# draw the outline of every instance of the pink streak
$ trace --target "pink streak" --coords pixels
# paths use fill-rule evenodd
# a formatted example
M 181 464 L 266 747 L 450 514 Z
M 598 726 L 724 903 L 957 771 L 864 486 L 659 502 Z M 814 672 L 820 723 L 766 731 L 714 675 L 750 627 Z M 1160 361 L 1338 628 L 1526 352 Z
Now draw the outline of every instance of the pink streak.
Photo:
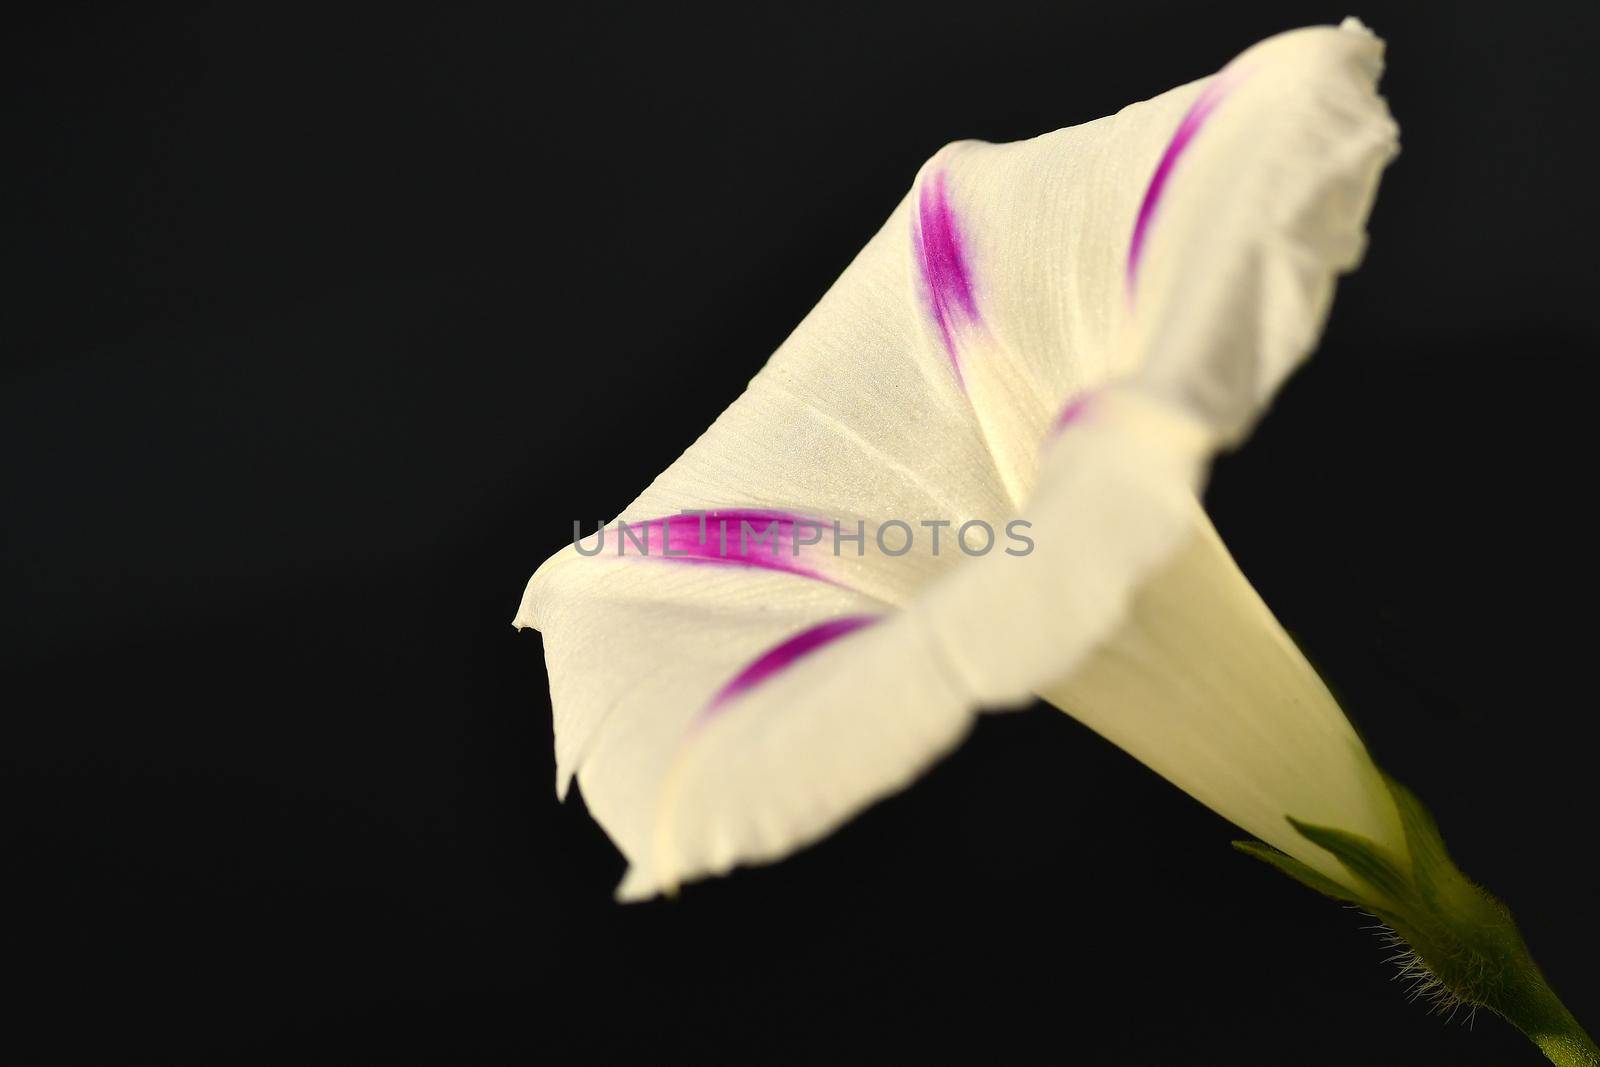
M 1138 269 L 1148 232 L 1173 169 L 1211 114 L 1239 82 L 1241 75 L 1224 70 L 1212 78 L 1188 109 L 1160 159 L 1147 187 L 1139 209 L 1131 239 L 1126 269 L 1126 287 L 1131 300 L 1134 291 Z
M 931 313 L 950 359 L 958 384 L 964 385 L 954 330 L 963 322 L 979 325 L 980 319 L 970 273 L 956 216 L 947 200 L 945 172 L 935 169 L 923 179 L 919 190 L 918 209 L 912 225 L 913 243 Z
M 853 615 L 840 617 L 806 629 L 777 644 L 753 660 L 722 688 L 707 706 L 702 715 L 708 718 L 718 712 L 725 704 L 779 673 L 794 663 L 838 639 L 879 621 L 879 615 Z
M 658 559 L 676 563 L 704 564 L 774 570 L 821 580 L 830 580 L 800 561 L 830 542 L 832 526 L 789 513 L 760 509 L 705 510 L 704 514 L 704 526 L 700 515 L 678 515 L 627 523 L 649 551 L 640 553 L 634 541 L 619 529 L 612 531 L 622 555 L 643 559 Z M 823 527 L 823 540 L 812 546 L 802 545 L 799 557 L 794 550 L 795 525 L 811 523 Z M 741 548 L 741 522 L 748 522 L 752 529 Z M 775 524 L 777 528 L 769 536 L 768 529 Z
M 1056 417 L 1047 436 L 1047 440 L 1052 439 L 1057 436 L 1071 423 L 1079 418 L 1090 406 L 1092 391 L 1086 391 L 1075 396 L 1064 405 Z

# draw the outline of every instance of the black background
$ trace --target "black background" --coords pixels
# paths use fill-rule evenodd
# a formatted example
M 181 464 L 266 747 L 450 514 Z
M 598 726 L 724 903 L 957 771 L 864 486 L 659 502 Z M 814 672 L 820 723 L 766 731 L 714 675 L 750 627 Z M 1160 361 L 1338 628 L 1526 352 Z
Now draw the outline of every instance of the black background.
M 5 551 L 5 972 L 22 980 L 0 1040 L 29 1061 L 626 1061 L 830 1062 L 882 1057 L 1083 1063 L 1538 1063 L 1534 1049 L 1497 1019 L 1446 1026 L 1406 1003 L 1364 921 L 1232 852 L 1233 829 L 1069 719 L 1045 708 L 984 720 L 969 743 L 919 784 L 798 857 L 639 907 L 610 902 L 622 862 L 577 800 L 556 804 L 540 638 L 509 626 L 524 580 L 581 517 L 613 515 L 726 405 L 886 216 L 927 154 L 958 136 L 1007 140 L 1090 119 L 1211 71 L 1264 34 L 1348 13 L 1321 4 L 1052 3 L 791 4 L 702 13 L 672 5 L 347 12 L 263 6 L 56 8 L 5 34 L 3 253 L 17 268 L 6 287 L 0 432 Z M 1595 838 L 1590 364 L 1600 349 L 1592 141 L 1600 25 L 1596 4 L 1370 3 L 1357 11 L 1390 41 L 1389 95 L 1405 145 L 1379 196 L 1366 266 L 1344 284 L 1324 343 L 1244 451 L 1221 462 L 1207 501 L 1244 568 L 1329 678 L 1376 754 L 1432 804 L 1464 867 L 1509 900 L 1553 982 L 1592 1031 L 1600 1026 Z

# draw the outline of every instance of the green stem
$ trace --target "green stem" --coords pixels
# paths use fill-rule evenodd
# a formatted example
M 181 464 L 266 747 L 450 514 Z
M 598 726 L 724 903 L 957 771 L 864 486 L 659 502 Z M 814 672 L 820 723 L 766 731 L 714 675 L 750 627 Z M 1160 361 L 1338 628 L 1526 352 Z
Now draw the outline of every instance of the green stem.
M 1529 1035 L 1550 1061 L 1558 1067 L 1600 1067 L 1600 1050 L 1569 1014 L 1566 1019 L 1569 1029 L 1548 1031 L 1535 1035 Z
M 1535 967 L 1523 990 L 1513 991 L 1501 1009 L 1502 1013 L 1540 1048 L 1551 1062 L 1559 1067 L 1600 1067 L 1600 1049 L 1559 999 Z

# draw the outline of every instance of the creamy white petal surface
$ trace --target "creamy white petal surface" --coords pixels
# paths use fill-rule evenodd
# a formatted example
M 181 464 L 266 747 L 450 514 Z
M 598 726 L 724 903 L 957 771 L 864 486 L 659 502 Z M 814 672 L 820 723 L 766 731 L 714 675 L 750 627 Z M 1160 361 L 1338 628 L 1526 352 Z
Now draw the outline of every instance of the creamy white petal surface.
M 1357 24 L 1284 33 L 1251 48 L 1216 75 L 1091 123 L 1014 144 L 952 143 L 924 165 L 909 196 L 738 399 L 619 518 L 645 527 L 649 556 L 611 536 L 598 556 L 564 549 L 534 574 L 516 621 L 543 631 L 554 711 L 559 791 L 576 775 L 591 810 L 630 861 L 621 896 L 646 897 L 685 880 L 785 855 L 907 782 L 963 737 L 978 711 L 1016 706 L 1041 693 L 1237 824 L 1335 877 L 1349 877 L 1327 855 L 1286 833 L 1285 813 L 1403 847 L 1393 805 L 1352 728 L 1217 541 L 1196 501 L 1211 454 L 1240 440 L 1318 336 L 1337 274 L 1356 265 L 1379 172 L 1395 151 L 1395 128 L 1375 90 L 1382 44 Z M 864 553 L 847 539 L 836 556 L 831 529 L 794 554 L 790 534 L 811 519 L 862 526 Z M 1000 541 L 980 557 L 953 548 L 958 526 L 984 519 Z M 738 543 L 741 523 L 781 534 L 780 551 Z M 710 540 L 731 526 L 730 544 L 707 543 L 679 512 L 711 511 Z M 1006 524 L 1021 515 L 1034 550 L 1007 555 Z M 926 522 L 950 522 L 936 556 Z

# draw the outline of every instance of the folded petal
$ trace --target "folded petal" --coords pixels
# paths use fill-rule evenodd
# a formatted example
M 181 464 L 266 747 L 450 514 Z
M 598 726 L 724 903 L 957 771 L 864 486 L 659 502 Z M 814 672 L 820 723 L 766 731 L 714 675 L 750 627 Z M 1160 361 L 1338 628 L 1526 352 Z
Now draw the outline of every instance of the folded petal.
M 1337 30 L 1309 29 L 1283 34 L 1246 51 L 1208 83 L 1175 133 L 1141 203 L 1140 223 L 1128 260 L 1128 313 L 1123 343 L 1150 390 L 1209 423 L 1224 445 L 1243 437 L 1284 380 L 1314 346 L 1330 305 L 1336 276 L 1355 267 L 1365 246 L 1365 222 L 1375 198 L 1380 172 L 1397 152 L 1397 129 L 1373 87 L 1382 69 L 1382 44 L 1353 19 Z

